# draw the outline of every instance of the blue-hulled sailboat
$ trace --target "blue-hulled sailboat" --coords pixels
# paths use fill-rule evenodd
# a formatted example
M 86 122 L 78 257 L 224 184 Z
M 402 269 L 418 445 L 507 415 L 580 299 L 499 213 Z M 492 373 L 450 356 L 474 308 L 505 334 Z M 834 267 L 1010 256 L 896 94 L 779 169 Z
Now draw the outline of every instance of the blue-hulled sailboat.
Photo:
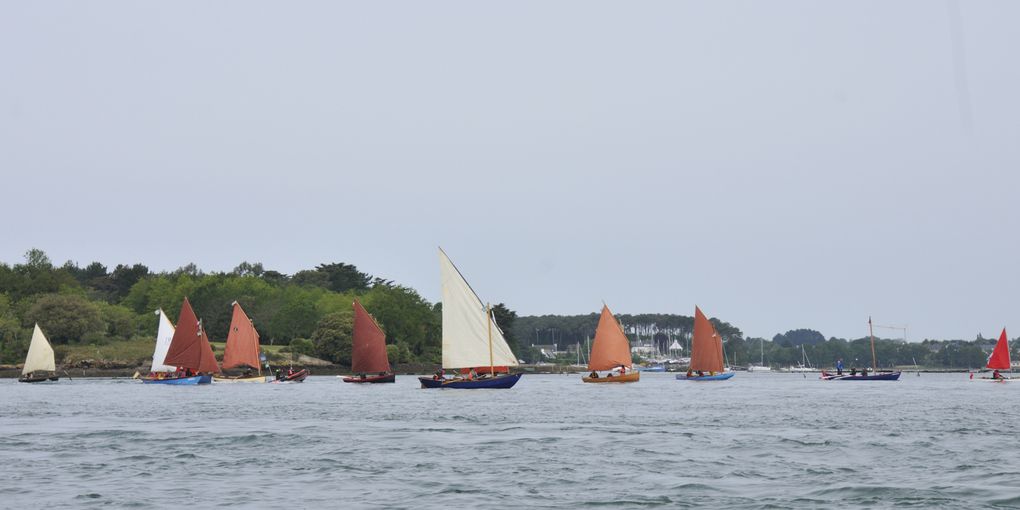
M 696 306 L 695 313 L 690 366 L 687 374 L 678 374 L 675 379 L 693 381 L 711 381 L 726 380 L 732 378 L 734 373 L 725 371 L 721 337 L 701 310 Z
M 187 298 L 185 298 L 178 319 L 177 325 L 162 363 L 176 368 L 175 372 L 157 372 L 141 380 L 147 384 L 192 385 L 212 383 L 212 374 L 220 371 L 206 335 Z

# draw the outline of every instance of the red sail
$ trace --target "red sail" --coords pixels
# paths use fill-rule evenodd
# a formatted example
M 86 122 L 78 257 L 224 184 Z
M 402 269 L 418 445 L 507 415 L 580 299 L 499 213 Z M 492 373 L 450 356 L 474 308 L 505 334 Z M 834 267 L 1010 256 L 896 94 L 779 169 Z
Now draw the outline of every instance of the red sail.
M 604 305 L 596 331 L 589 359 L 588 370 L 610 370 L 619 366 L 632 367 L 632 360 L 629 342 L 621 327 L 609 309 Z
M 1011 369 L 1011 362 L 1006 331 L 1004 328 L 996 345 L 991 355 L 988 360 L 986 367 L 990 369 L 1005 370 Z
M 259 343 L 259 335 L 249 318 L 238 303 L 233 302 L 233 314 L 226 342 L 222 368 L 227 369 L 241 367 L 249 367 L 261 370 Z
M 354 312 L 352 365 L 352 372 L 359 374 L 389 373 L 391 369 L 386 352 L 385 335 L 373 319 L 356 299 L 353 304 Z
M 170 344 L 164 363 L 168 365 L 185 368 L 202 373 L 218 373 L 219 369 L 210 345 L 188 300 L 185 298 L 179 315 L 175 332 Z
M 721 338 L 705 315 L 696 307 L 695 312 L 693 338 L 691 350 L 691 356 L 690 369 L 695 371 L 716 372 L 724 372 L 724 365 Z

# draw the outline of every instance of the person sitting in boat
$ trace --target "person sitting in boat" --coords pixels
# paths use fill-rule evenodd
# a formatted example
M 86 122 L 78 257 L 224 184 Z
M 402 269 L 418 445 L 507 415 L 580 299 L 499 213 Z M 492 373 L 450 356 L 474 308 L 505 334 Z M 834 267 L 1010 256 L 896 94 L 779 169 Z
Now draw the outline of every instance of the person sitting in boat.
M 868 375 L 868 372 L 866 367 L 861 369 L 861 376 L 863 377 Z
M 624 365 L 620 365 L 619 367 L 619 371 L 621 376 L 625 374 L 626 372 L 626 368 Z
M 1004 378 L 1000 373 L 998 369 L 993 370 L 992 379 L 1004 379 Z
M 851 371 L 850 374 L 851 376 L 855 376 L 857 375 L 857 371 L 856 367 L 851 367 Z
M 442 369 L 440 369 L 435 372 L 433 376 L 433 380 L 444 380 L 445 378 L 444 373 Z
M 596 370 L 595 372 L 594 370 L 589 374 L 589 378 L 595 379 L 599 378 L 599 375 Z
M 689 378 L 693 377 L 693 370 L 689 369 L 688 370 L 686 374 L 686 377 Z
M 365 380 L 367 377 L 368 376 L 364 373 L 359 373 L 358 376 L 361 380 Z
M 699 370 L 698 372 L 697 370 L 697 376 L 700 377 L 704 377 L 704 375 L 705 375 L 703 371 Z
M 469 380 L 473 380 L 477 378 L 477 374 L 474 368 L 471 368 L 467 376 L 468 381 Z
M 248 378 L 246 377 L 251 377 L 253 373 L 252 369 L 249 366 L 243 373 L 242 377 Z

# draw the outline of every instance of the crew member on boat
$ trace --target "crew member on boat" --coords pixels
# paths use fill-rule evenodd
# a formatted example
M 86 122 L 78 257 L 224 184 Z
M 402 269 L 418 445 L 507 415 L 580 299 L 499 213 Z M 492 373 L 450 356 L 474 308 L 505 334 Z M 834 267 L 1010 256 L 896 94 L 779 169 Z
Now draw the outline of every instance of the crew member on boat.
M 1004 379 L 1004 376 L 1002 376 L 998 369 L 993 370 L 992 379 Z
M 839 358 L 836 363 L 836 369 L 837 375 L 842 375 L 844 366 L 842 358 Z
M 595 379 L 599 378 L 599 373 L 598 375 L 597 371 L 593 370 L 589 375 L 589 378 Z

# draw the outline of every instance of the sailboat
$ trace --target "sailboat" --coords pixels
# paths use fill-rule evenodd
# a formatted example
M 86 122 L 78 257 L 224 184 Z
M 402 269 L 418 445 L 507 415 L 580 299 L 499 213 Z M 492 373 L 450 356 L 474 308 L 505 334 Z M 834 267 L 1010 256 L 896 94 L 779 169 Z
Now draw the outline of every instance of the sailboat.
M 807 357 L 804 344 L 801 344 L 802 355 L 802 359 L 796 367 L 792 366 L 788 370 L 789 372 L 794 373 L 819 372 L 818 370 L 811 367 L 810 361 Z
M 733 377 L 734 372 L 725 372 L 723 351 L 721 338 L 711 323 L 696 305 L 695 310 L 694 326 L 690 365 L 687 374 L 677 374 L 676 379 L 681 380 L 700 381 L 725 380 Z
M 999 370 L 1011 370 L 1012 368 L 1007 336 L 1005 327 L 1004 328 L 986 364 L 987 369 L 993 370 L 992 377 L 983 377 L 980 379 L 992 382 L 1006 382 L 1012 380 L 1012 378 L 999 374 Z
M 19 382 L 30 383 L 48 381 L 56 381 L 60 378 L 54 373 L 56 372 L 54 351 L 39 326 L 35 324 L 26 359 Z
M 213 376 L 213 383 L 233 383 L 237 382 L 260 383 L 266 382 L 266 377 L 262 374 L 261 365 L 261 355 L 259 341 L 259 335 L 251 320 L 246 314 L 238 302 L 234 300 L 230 327 L 226 341 L 222 366 L 222 370 L 241 368 L 246 369 L 242 375 L 229 375 L 222 373 Z M 251 373 L 254 369 L 258 373 Z
M 608 307 L 604 304 L 589 357 L 588 369 L 592 373 L 587 377 L 581 379 L 586 383 L 620 383 L 635 382 L 640 379 L 640 372 L 633 370 L 633 364 L 628 340 L 621 326 L 610 311 Z M 606 376 L 599 376 L 598 371 L 610 371 Z M 619 368 L 619 372 L 615 374 L 612 371 Z
M 760 363 L 757 365 L 748 365 L 748 372 L 771 372 L 771 367 L 764 365 L 764 337 L 761 340 L 761 346 Z
M 872 369 L 870 375 L 865 369 L 858 373 L 855 370 L 849 374 L 834 374 L 822 370 L 820 379 L 825 380 L 850 381 L 898 380 L 901 374 L 899 371 L 891 371 L 879 372 L 877 369 L 877 360 L 875 348 L 875 342 L 871 317 L 869 317 L 869 334 L 871 343 L 872 363 Z
M 355 300 L 353 304 L 354 312 L 352 363 L 352 371 L 356 376 L 342 378 L 345 383 L 395 383 L 395 376 L 391 369 L 388 359 L 385 342 L 385 334 L 372 317 L 364 308 L 359 301 Z
M 152 384 L 191 385 L 212 383 L 212 373 L 219 373 L 219 368 L 201 323 L 197 318 L 187 298 L 184 298 L 176 327 L 163 363 L 178 368 L 174 373 L 157 373 L 155 377 L 142 378 L 143 383 Z
M 419 377 L 422 388 L 512 388 L 523 374 L 509 374 L 509 367 L 518 366 L 518 362 L 492 315 L 491 307 L 483 304 L 441 247 L 439 253 L 442 296 L 442 369 L 469 370 L 466 376 L 449 379 L 441 372 L 432 377 Z M 478 371 L 486 372 L 480 377 L 473 376 Z

